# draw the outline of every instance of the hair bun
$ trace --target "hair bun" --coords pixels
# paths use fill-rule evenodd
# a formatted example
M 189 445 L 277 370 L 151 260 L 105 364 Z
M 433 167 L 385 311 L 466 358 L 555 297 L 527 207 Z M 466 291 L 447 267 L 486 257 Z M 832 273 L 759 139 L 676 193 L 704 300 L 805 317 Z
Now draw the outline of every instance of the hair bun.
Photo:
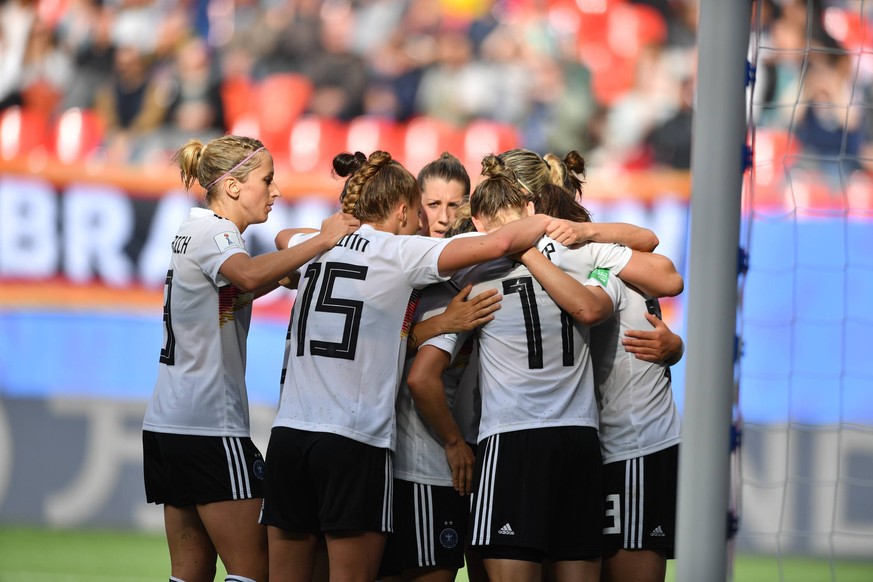
M 332 162 L 333 170 L 336 175 L 340 177 L 347 177 L 357 172 L 367 161 L 367 157 L 361 152 L 358 151 L 353 154 L 347 152 L 343 152 L 335 156 Z

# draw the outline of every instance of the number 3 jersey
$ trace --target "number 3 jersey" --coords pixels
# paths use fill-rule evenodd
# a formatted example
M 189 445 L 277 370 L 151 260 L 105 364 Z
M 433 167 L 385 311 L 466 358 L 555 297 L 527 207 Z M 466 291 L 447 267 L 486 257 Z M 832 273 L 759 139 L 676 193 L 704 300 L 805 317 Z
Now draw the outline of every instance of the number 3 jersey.
M 335 247 L 303 266 L 289 328 L 285 377 L 277 417 L 273 425 L 310 431 L 335 433 L 375 447 L 395 449 L 395 401 L 405 358 L 406 342 L 418 295 L 418 289 L 445 280 L 438 272 L 438 256 L 449 241 L 417 236 L 400 236 L 376 230 L 367 224 L 343 238 Z M 292 237 L 289 246 L 301 243 L 314 234 L 299 234 Z
M 145 415 L 143 428 L 153 432 L 211 436 L 249 436 L 250 430 L 248 401 L 245 380 L 246 341 L 250 323 L 253 295 L 235 288 L 219 271 L 225 260 L 237 253 L 247 253 L 240 233 L 234 223 L 202 208 L 193 208 L 172 242 L 172 254 L 164 291 L 164 340 L 154 392 Z
M 480 383 L 482 410 L 478 438 L 480 442 L 491 435 L 513 431 L 559 426 L 581 426 L 598 427 L 598 414 L 595 398 L 589 346 L 589 328 L 577 322 L 554 302 L 524 265 L 504 259 L 472 267 L 457 274 L 454 279 L 460 287 L 473 282 L 472 296 L 490 288 L 497 288 L 502 295 L 501 309 L 494 312 L 494 319 L 480 328 L 479 347 Z M 537 246 L 553 263 L 581 282 L 585 282 L 593 268 L 605 268 L 617 273 L 630 261 L 631 249 L 613 244 L 588 243 L 577 249 L 570 249 L 543 236 Z M 606 285 L 606 293 L 614 293 L 615 286 Z M 614 306 L 617 297 L 610 295 Z

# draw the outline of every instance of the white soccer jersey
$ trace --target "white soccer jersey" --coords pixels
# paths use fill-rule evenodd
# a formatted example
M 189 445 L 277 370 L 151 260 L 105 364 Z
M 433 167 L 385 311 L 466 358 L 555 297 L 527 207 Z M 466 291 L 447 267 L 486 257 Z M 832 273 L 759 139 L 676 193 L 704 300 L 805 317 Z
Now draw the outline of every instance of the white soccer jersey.
M 592 329 L 591 338 L 596 390 L 600 408 L 600 439 L 604 464 L 655 453 L 680 442 L 680 417 L 673 398 L 669 367 L 662 364 L 642 361 L 624 349 L 620 342 L 627 330 L 651 330 L 651 325 L 644 316 L 647 310 L 647 297 L 619 280 L 614 282 L 623 288 L 615 317 Z M 655 299 L 649 299 L 653 310 L 660 318 L 660 309 Z
M 164 340 L 154 392 L 145 415 L 143 428 L 153 432 L 213 436 L 249 436 L 250 430 L 248 401 L 245 381 L 246 341 L 250 323 L 253 294 L 240 291 L 218 272 L 221 266 L 231 255 L 247 252 L 241 235 L 234 223 L 202 208 L 193 208 L 172 242 L 172 256 L 164 291 Z
M 443 443 L 418 411 L 405 380 L 414 358 L 406 358 L 402 382 L 396 403 L 397 425 L 397 438 L 394 460 L 394 474 L 396 478 L 423 484 L 439 486 L 452 486 L 451 471 L 446 459 Z M 461 341 L 446 341 L 439 335 L 422 344 L 434 346 L 450 354 L 451 364 L 442 374 L 447 403 L 460 427 L 472 415 L 472 411 L 461 411 L 459 404 L 473 405 L 471 397 L 459 399 L 462 379 L 470 361 L 473 341 L 469 334 L 463 334 Z M 455 288 L 447 283 L 425 287 L 413 322 L 423 320 L 443 312 L 450 301 L 458 293 Z
M 524 266 L 504 258 L 468 269 L 456 275 L 459 287 L 474 282 L 473 295 L 495 286 L 503 296 L 500 310 L 494 313 L 495 318 L 480 329 L 479 349 L 482 408 L 478 438 L 479 442 L 491 435 L 519 430 L 560 426 L 599 426 L 588 343 L 588 329 L 559 308 Z M 606 268 L 617 274 L 630 260 L 631 250 L 618 245 L 590 243 L 571 250 L 543 236 L 537 247 L 556 265 L 584 283 L 594 268 Z
M 376 447 L 393 449 L 395 442 L 395 400 L 405 357 L 406 341 L 419 289 L 446 279 L 438 273 L 438 257 L 448 240 L 416 236 L 396 236 L 364 225 L 356 232 L 345 237 L 333 248 L 302 267 L 300 282 L 291 320 L 288 358 L 278 413 L 273 425 L 317 432 L 335 433 Z M 291 245 L 298 244 L 315 234 L 301 234 L 292 238 Z

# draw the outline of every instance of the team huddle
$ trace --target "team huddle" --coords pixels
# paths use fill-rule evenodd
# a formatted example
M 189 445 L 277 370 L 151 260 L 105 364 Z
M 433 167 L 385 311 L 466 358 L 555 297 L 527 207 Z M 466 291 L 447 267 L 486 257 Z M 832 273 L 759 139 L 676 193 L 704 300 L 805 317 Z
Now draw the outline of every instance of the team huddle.
M 626 224 L 596 224 L 580 203 L 585 160 L 575 151 L 562 158 L 517 149 L 485 157 L 475 189 L 463 165 L 447 152 L 414 176 L 386 152 L 339 154 L 334 158 L 334 173 L 344 179 L 340 212 L 324 220 L 320 229 L 285 229 L 276 236 L 277 251 L 251 257 L 241 235 L 249 225 L 265 222 L 279 191 L 273 179 L 273 159 L 257 139 L 226 135 L 205 145 L 193 139 L 175 154 L 186 190 L 196 181 L 206 189 L 205 208 L 193 208 L 176 235 L 165 287 L 164 332 L 157 383 L 142 426 L 146 499 L 163 506 L 173 581 L 213 581 L 219 557 L 230 581 L 403 580 L 451 581 L 465 564 L 469 580 L 663 580 L 673 549 L 680 421 L 671 390 L 669 366 L 682 358 L 683 341 L 662 322 L 658 298 L 680 294 L 684 284 L 669 258 L 651 252 L 658 243 L 652 231 Z M 264 458 L 251 441 L 245 377 L 246 343 L 253 300 L 283 285 L 298 290 L 287 332 L 279 406 Z

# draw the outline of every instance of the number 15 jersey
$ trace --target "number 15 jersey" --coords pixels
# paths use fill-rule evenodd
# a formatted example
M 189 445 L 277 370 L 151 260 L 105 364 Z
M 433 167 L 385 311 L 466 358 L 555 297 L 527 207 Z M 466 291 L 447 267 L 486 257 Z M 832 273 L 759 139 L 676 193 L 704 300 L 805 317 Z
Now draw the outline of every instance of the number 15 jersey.
M 278 413 L 273 425 L 317 432 L 335 433 L 375 447 L 395 449 L 395 401 L 405 358 L 406 342 L 418 295 L 417 289 L 448 279 L 439 275 L 438 256 L 450 241 L 425 237 L 392 235 L 364 225 L 356 232 L 343 238 L 335 247 L 303 266 L 289 329 L 286 369 Z M 292 237 L 289 246 L 301 243 L 313 234 L 299 234 Z

